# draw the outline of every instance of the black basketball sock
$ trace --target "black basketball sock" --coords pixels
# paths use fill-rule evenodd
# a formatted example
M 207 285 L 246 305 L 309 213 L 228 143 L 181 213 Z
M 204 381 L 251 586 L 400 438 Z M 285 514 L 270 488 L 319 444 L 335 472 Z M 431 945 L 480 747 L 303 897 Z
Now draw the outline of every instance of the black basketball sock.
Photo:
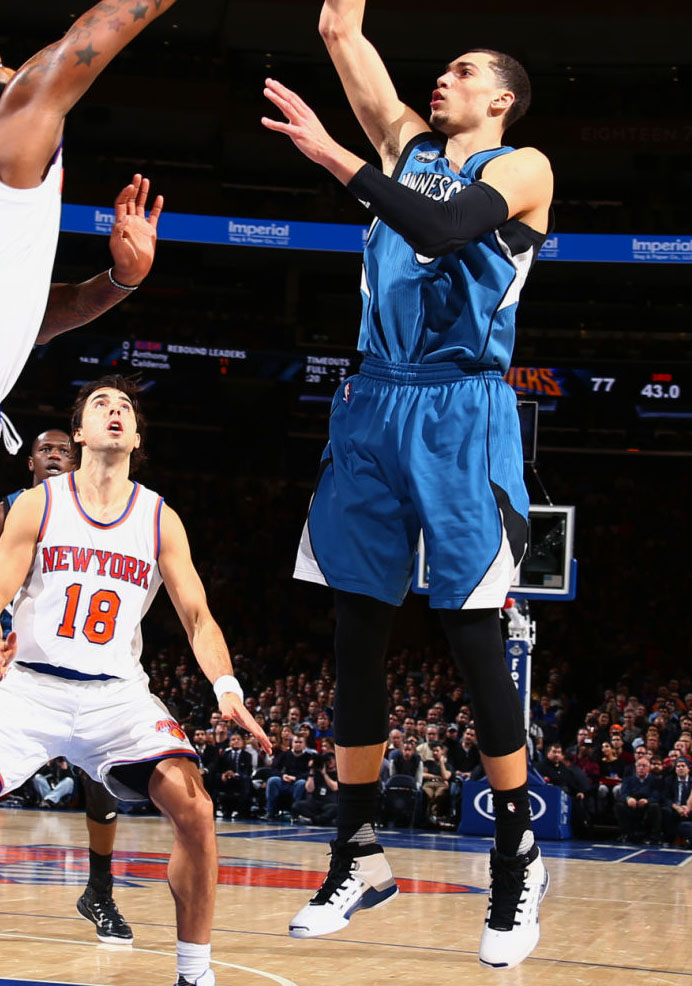
M 495 820 L 495 843 L 498 853 L 507 856 L 513 856 L 527 854 L 534 859 L 537 852 L 532 831 L 528 786 L 527 782 L 518 788 L 502 791 L 493 790 L 493 797 Z
M 378 785 L 376 781 L 371 783 L 355 784 L 347 784 L 339 783 L 337 819 L 337 841 L 342 844 L 349 843 L 365 846 L 376 843 L 374 824 L 377 808 Z
M 89 873 L 88 886 L 94 890 L 100 897 L 107 897 L 111 895 L 113 882 L 112 878 L 111 869 L 112 854 L 104 855 L 98 854 L 89 848 Z

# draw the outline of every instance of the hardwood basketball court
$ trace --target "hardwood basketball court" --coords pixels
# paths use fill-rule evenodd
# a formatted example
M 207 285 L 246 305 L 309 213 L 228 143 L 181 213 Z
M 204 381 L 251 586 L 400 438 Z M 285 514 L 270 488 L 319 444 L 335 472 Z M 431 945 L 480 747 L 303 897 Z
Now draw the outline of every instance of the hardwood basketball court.
M 477 962 L 477 948 L 486 906 L 488 840 L 450 835 L 388 831 L 380 834 L 402 893 L 386 907 L 356 915 L 345 930 L 326 939 L 294 940 L 287 935 L 287 921 L 320 883 L 327 866 L 329 830 L 288 825 L 218 822 L 221 871 L 212 942 L 217 986 L 377 986 L 388 983 L 434 986 L 463 982 L 484 986 L 504 981 L 521 986 L 682 986 L 692 979 L 692 854 L 680 851 L 579 843 L 542 843 L 552 884 L 541 910 L 542 937 L 535 954 L 520 967 L 504 972 L 485 970 Z M 157 817 L 120 817 L 114 862 L 116 900 L 135 933 L 134 947 L 99 944 L 93 926 L 79 916 L 74 906 L 89 873 L 85 823 L 82 814 L 0 809 L 0 986 L 17 983 L 80 984 L 87 986 L 172 986 L 175 980 L 175 936 L 173 904 L 164 879 L 171 836 L 166 822 Z

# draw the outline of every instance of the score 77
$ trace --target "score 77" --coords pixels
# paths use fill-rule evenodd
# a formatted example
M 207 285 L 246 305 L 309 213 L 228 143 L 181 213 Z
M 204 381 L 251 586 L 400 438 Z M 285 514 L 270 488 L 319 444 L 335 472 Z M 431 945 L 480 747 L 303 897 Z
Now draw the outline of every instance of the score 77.
M 603 377 L 591 377 L 592 389 L 593 392 L 610 392 L 617 378 Z

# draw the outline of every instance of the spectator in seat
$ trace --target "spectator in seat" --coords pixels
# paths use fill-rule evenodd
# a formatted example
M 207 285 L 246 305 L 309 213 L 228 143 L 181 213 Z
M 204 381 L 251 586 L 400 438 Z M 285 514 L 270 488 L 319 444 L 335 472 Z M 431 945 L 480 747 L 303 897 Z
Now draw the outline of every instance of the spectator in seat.
M 448 748 L 447 763 L 452 773 L 450 788 L 450 797 L 453 817 L 460 819 L 461 815 L 463 784 L 470 779 L 472 773 L 480 762 L 480 754 L 478 749 L 476 733 L 474 726 L 468 726 L 464 731 L 461 742 Z
M 634 763 L 634 756 L 631 749 L 627 749 L 622 737 L 622 728 L 615 726 L 611 727 L 610 743 L 616 758 L 622 761 L 626 767 Z
M 318 752 L 323 752 L 322 740 L 326 738 L 333 737 L 334 733 L 327 713 L 322 708 L 317 712 L 316 721 L 316 727 L 314 730 L 314 739 Z
M 642 730 L 636 725 L 635 718 L 635 712 L 631 709 L 626 709 L 623 715 L 623 731 L 622 735 L 624 743 L 631 746 L 634 740 L 642 736 Z
M 560 715 L 559 710 L 551 705 L 550 696 L 543 694 L 540 699 L 539 704 L 533 708 L 533 718 L 535 722 L 541 729 L 543 734 L 544 748 L 554 742 L 558 741 L 559 735 Z
M 396 752 L 401 750 L 403 745 L 403 734 L 400 728 L 395 728 L 390 730 L 385 756 L 388 760 Z
M 609 740 L 601 743 L 601 756 L 599 762 L 598 813 L 601 818 L 607 818 L 613 810 L 614 799 L 617 799 L 625 768 L 625 762 L 617 756 Z
M 416 749 L 415 741 L 409 740 L 405 740 L 401 750 L 394 753 L 389 761 L 390 767 L 390 777 L 400 774 L 405 774 L 414 778 L 419 789 L 422 783 L 423 763 Z
M 245 740 L 243 735 L 236 731 L 231 735 L 229 746 L 219 753 L 216 767 L 217 777 L 217 802 L 225 818 L 230 818 L 234 812 L 243 817 L 250 817 L 252 760 L 250 753 L 245 748 Z
M 433 759 L 433 744 L 439 744 L 439 727 L 435 724 L 428 724 L 426 727 L 426 734 L 425 741 L 418 745 L 417 751 L 423 762 Z
M 205 789 L 212 797 L 217 756 L 218 756 L 217 749 L 215 745 L 209 741 L 209 737 L 207 731 L 203 728 L 198 728 L 194 730 L 192 741 L 195 750 L 200 758 L 200 771 Z
M 219 752 L 227 747 L 229 740 L 229 734 L 228 725 L 222 721 L 218 721 L 214 727 L 214 742 L 218 753 Z
M 75 785 L 74 773 L 72 767 L 65 758 L 59 757 L 52 760 L 37 772 L 32 779 L 33 786 L 40 799 L 38 808 L 55 809 L 64 806 L 73 796 Z
M 336 759 L 333 753 L 328 753 L 324 755 L 318 753 L 313 756 L 310 762 L 308 777 L 305 786 L 305 797 L 293 803 L 293 811 L 295 815 L 304 817 L 311 823 L 317 825 L 334 825 L 336 821 L 338 784 L 337 780 Z
M 636 765 L 640 759 L 647 759 L 650 761 L 651 757 L 650 753 L 644 744 L 643 744 L 635 748 L 634 753 L 634 763 L 625 767 L 624 777 L 634 776 L 636 772 Z
M 280 802 L 290 800 L 292 806 L 299 801 L 303 796 L 308 775 L 311 756 L 306 752 L 304 736 L 297 734 L 293 736 L 291 749 L 280 753 L 274 760 L 272 766 L 274 773 L 267 781 L 266 790 L 267 805 L 266 816 L 269 820 L 275 820 L 278 816 L 278 810 Z
M 664 786 L 661 812 L 664 843 L 668 847 L 672 845 L 676 838 L 681 823 L 692 818 L 688 805 L 692 796 L 692 781 L 689 761 L 683 757 L 676 759 L 674 776 L 666 778 Z
M 648 757 L 642 757 L 636 762 L 634 776 L 627 777 L 622 781 L 618 797 L 615 803 L 615 810 L 621 834 L 617 840 L 623 842 L 635 840 L 643 836 L 648 844 L 657 843 L 659 839 L 661 817 L 659 797 L 655 782 L 651 777 L 651 766 Z
M 560 787 L 570 798 L 572 809 L 572 821 L 575 837 L 585 837 L 590 827 L 591 820 L 589 816 L 586 797 L 590 789 L 589 779 L 574 763 L 571 757 L 565 757 L 561 744 L 554 743 L 549 746 L 545 759 L 539 764 L 539 769 L 547 783 Z
M 448 769 L 444 749 L 438 741 L 430 744 L 432 758 L 423 760 L 422 789 L 427 800 L 425 806 L 427 820 L 433 825 L 437 825 L 439 818 L 444 815 L 449 802 L 449 784 L 453 773 Z

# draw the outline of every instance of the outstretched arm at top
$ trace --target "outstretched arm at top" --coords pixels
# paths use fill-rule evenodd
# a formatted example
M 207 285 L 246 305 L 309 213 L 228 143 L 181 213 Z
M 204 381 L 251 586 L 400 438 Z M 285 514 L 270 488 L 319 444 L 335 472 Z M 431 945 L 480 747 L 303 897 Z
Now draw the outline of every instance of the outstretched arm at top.
M 414 136 L 430 129 L 429 125 L 416 113 L 399 99 L 392 81 L 379 54 L 361 32 L 366 0 L 324 0 L 319 23 L 319 30 L 343 85 L 348 100 L 363 129 L 380 156 L 385 173 L 391 173 L 405 144 Z
M 449 202 L 437 202 L 395 181 L 344 148 L 330 137 L 312 110 L 294 93 L 274 80 L 266 80 L 264 93 L 285 115 L 286 123 L 265 117 L 261 119 L 266 128 L 288 135 L 305 156 L 326 168 L 337 178 L 378 217 L 402 236 L 417 252 L 430 257 L 440 256 L 460 248 L 473 239 L 501 225 L 509 218 L 517 217 L 542 233 L 547 229 L 549 207 L 552 195 L 552 175 L 547 158 L 535 149 L 525 148 L 497 158 L 489 163 L 484 172 L 484 178 L 450 198 Z
M 63 38 L 38 52 L 19 69 L 7 86 L 0 102 L 0 181 L 18 188 L 34 187 L 40 183 L 46 168 L 61 139 L 64 117 L 113 58 L 146 27 L 169 8 L 176 0 L 102 0 L 75 21 Z
M 159 567 L 167 590 L 186 632 L 195 657 L 205 675 L 212 684 L 223 676 L 233 674 L 230 656 L 222 632 L 210 613 L 202 583 L 192 561 L 187 536 L 181 521 L 177 514 L 164 503 L 161 516 L 161 543 L 159 559 Z M 225 717 L 234 719 L 240 726 L 256 736 L 265 752 L 271 753 L 271 745 L 265 733 L 244 705 L 239 696 L 231 692 L 224 692 L 219 701 L 219 709 Z
M 42 344 L 60 334 L 88 323 L 122 301 L 132 293 L 126 287 L 135 287 L 141 283 L 150 271 L 154 260 L 157 238 L 157 225 L 163 206 L 163 197 L 157 195 L 148 218 L 146 214 L 146 201 L 149 189 L 149 180 L 136 173 L 132 182 L 121 191 L 114 203 L 115 221 L 109 243 L 113 262 L 113 279 L 125 287 L 120 288 L 113 284 L 107 271 L 79 284 L 52 283 L 45 315 L 35 343 Z

